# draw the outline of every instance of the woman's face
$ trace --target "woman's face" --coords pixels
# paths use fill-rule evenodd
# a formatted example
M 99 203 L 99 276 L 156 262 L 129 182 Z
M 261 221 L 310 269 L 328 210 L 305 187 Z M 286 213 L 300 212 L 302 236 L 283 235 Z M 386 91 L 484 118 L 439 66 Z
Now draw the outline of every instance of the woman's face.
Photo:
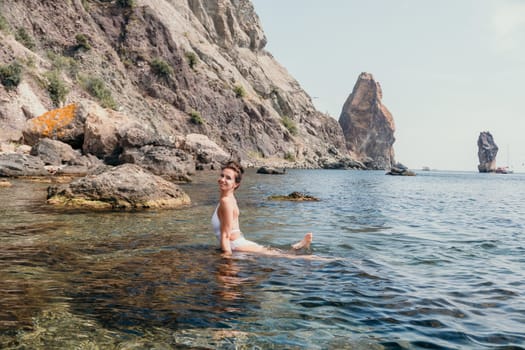
M 222 170 L 218 180 L 219 188 L 222 190 L 226 191 L 232 189 L 230 190 L 234 190 L 240 185 L 236 183 L 235 178 L 237 174 L 236 173 L 233 169 L 227 168 Z

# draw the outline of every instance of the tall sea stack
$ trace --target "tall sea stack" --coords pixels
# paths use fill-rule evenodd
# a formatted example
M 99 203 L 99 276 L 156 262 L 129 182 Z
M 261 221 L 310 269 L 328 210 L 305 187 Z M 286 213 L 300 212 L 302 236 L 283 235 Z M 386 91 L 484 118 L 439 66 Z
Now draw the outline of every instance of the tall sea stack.
M 374 169 L 378 170 L 389 169 L 395 164 L 393 144 L 395 141 L 394 135 L 395 127 L 393 117 L 386 107 L 381 103 L 382 95 L 382 90 L 380 84 L 374 80 L 372 74 L 368 73 L 361 73 L 350 95 L 347 99 L 344 105 L 339 119 L 339 123 L 342 128 L 348 150 L 365 164 L 368 169 Z
M 478 154 L 479 162 L 478 169 L 480 173 L 494 172 L 496 169 L 496 156 L 498 151 L 498 147 L 495 143 L 492 135 L 488 132 L 481 132 L 478 138 L 477 145 L 478 143 Z

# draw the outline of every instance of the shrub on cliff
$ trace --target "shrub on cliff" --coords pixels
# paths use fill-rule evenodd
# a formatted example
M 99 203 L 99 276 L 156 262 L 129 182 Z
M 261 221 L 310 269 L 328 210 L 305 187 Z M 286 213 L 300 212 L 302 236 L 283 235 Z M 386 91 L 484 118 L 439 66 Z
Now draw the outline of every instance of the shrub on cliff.
M 246 96 L 246 92 L 242 85 L 237 85 L 234 87 L 234 91 L 237 98 L 242 98 Z
M 152 69 L 153 73 L 159 77 L 167 80 L 173 73 L 173 69 L 172 68 L 167 62 L 160 58 L 157 58 L 152 60 L 150 64 Z
M 294 154 L 291 152 L 286 152 L 284 156 L 284 159 L 290 162 L 295 162 L 296 159 Z
M 84 77 L 80 77 L 81 86 L 94 97 L 98 99 L 102 107 L 106 108 L 110 108 L 116 110 L 117 105 L 114 99 L 113 99 L 111 91 L 106 87 L 104 83 L 100 78 Z
M 46 77 L 48 81 L 47 86 L 47 90 L 51 99 L 53 102 L 54 106 L 59 107 L 61 103 L 65 102 L 67 94 L 70 92 L 63 80 L 61 79 L 58 71 L 53 71 L 46 74 Z
M 122 8 L 133 8 L 135 5 L 135 0 L 117 0 L 117 5 Z
M 48 51 L 46 54 L 51 62 L 54 69 L 60 72 L 64 71 L 72 77 L 74 77 L 78 74 L 79 66 L 78 62 L 73 59 L 74 58 L 63 56 L 52 51 Z
M 9 25 L 5 18 L 0 14 L 0 30 L 3 31 L 9 31 Z
M 191 69 L 194 69 L 197 63 L 198 59 L 197 60 L 197 55 L 193 52 L 186 52 L 186 57 L 188 61 L 188 63 Z
M 36 45 L 33 38 L 29 34 L 25 29 L 26 28 L 20 27 L 22 28 L 18 28 L 15 34 L 15 39 L 29 49 L 32 50 Z
M 14 90 L 19 84 L 21 80 L 22 74 L 22 65 L 15 60 L 11 64 L 7 65 L 0 66 L 0 80 L 2 84 L 8 90 Z
M 204 119 L 203 121 L 202 117 L 199 112 L 195 111 L 191 111 L 193 112 L 190 112 L 190 121 L 194 124 L 198 125 L 202 125 L 204 123 Z
M 87 51 L 91 49 L 91 45 L 90 45 L 88 37 L 84 34 L 80 33 L 75 36 L 75 37 L 77 44 L 77 49 L 83 49 Z
M 82 5 L 85 10 L 88 11 L 89 11 L 90 7 L 88 1 L 86 0 L 81 0 Z
M 282 123 L 289 132 L 294 136 L 298 134 L 298 132 L 297 127 L 295 123 L 291 118 L 287 116 L 283 116 L 281 120 Z

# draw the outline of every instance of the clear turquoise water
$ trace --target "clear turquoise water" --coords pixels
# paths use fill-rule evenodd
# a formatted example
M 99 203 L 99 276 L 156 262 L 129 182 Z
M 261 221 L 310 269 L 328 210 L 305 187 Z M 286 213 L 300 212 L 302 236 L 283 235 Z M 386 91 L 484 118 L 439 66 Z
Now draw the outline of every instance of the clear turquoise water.
M 237 195 L 241 210 L 241 227 L 249 239 L 283 249 L 309 231 L 314 232 L 313 254 L 335 260 L 289 259 L 237 254 L 231 259 L 221 258 L 208 221 L 217 202 L 216 174 L 199 173 L 192 184 L 183 186 L 194 201 L 191 207 L 174 211 L 149 211 L 133 213 L 65 213 L 45 206 L 46 184 L 12 179 L 13 187 L 0 189 L 0 348 L 13 349 L 444 349 L 525 349 L 525 174 L 502 175 L 452 172 L 421 172 L 415 177 L 391 177 L 379 172 L 308 170 L 290 170 L 286 176 L 259 175 L 250 170 Z M 320 198 L 321 202 L 269 202 L 267 196 L 302 191 Z

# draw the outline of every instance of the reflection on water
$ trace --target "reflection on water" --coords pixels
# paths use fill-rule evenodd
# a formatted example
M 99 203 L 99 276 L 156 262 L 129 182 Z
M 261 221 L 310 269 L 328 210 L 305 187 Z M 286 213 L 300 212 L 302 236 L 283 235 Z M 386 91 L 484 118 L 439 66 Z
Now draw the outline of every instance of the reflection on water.
M 191 207 L 173 211 L 115 212 L 110 213 L 64 212 L 45 206 L 46 184 L 13 179 L 13 187 L 0 189 L 0 349 L 99 349 L 185 348 L 206 349 L 265 348 L 288 349 L 466 349 L 495 348 L 522 349 L 525 342 L 524 294 L 525 272 L 524 204 L 525 178 L 518 174 L 507 177 L 488 177 L 477 174 L 429 172 L 411 179 L 387 177 L 378 172 L 326 171 L 291 171 L 285 176 L 264 176 L 249 172 L 237 196 L 241 207 L 241 226 L 248 237 L 263 244 L 285 249 L 309 230 L 314 232 L 313 254 L 337 260 L 320 261 L 239 254 L 230 259 L 222 257 L 208 222 L 218 200 L 214 174 L 199 173 L 193 184 L 183 185 L 194 201 Z M 269 195 L 286 194 L 298 190 L 321 198 L 321 202 L 290 203 L 266 201 Z

